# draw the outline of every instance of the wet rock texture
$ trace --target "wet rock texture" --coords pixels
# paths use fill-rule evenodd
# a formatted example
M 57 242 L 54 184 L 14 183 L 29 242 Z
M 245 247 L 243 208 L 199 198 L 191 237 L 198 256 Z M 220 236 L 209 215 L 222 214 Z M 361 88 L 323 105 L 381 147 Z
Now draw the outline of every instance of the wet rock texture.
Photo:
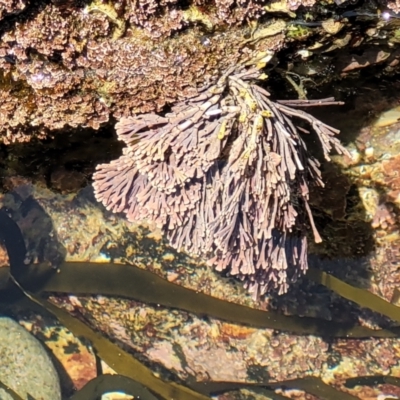
M 320 84 L 342 76 L 350 76 L 377 64 L 387 73 L 395 71 L 399 63 L 400 53 L 396 48 L 399 32 L 396 17 L 385 21 L 380 15 L 386 4 L 356 5 L 349 10 L 340 3 L 329 4 L 312 0 L 281 0 L 272 2 L 232 0 L 200 0 L 183 3 L 177 0 L 120 0 L 112 2 L 104 0 L 54 0 L 50 1 L 0 0 L 0 19 L 2 23 L 0 31 L 0 126 L 2 142 L 28 141 L 33 137 L 52 137 L 60 132 L 85 127 L 96 129 L 124 116 L 163 110 L 165 106 L 195 96 L 198 88 L 215 82 L 224 71 L 261 50 L 277 51 L 292 46 L 295 56 L 288 66 L 284 58 L 277 61 L 284 70 L 288 69 L 300 78 L 308 78 L 311 86 Z M 391 2 L 395 10 L 399 4 Z
M 176 1 L 116 1 L 111 5 L 105 1 L 56 0 L 44 2 L 0 0 L 0 129 L 3 143 L 55 136 L 65 130 L 86 127 L 97 129 L 114 118 L 162 110 L 164 106 L 195 95 L 198 87 L 214 82 L 220 73 L 261 49 L 279 50 L 284 43 L 305 40 L 312 46 L 299 46 L 299 57 L 320 48 L 326 62 L 322 69 L 311 69 L 314 63 L 299 61 L 308 68 L 304 76 L 325 84 L 327 72 L 334 70 L 343 77 L 354 77 L 366 68 L 382 64 L 384 73 L 394 73 L 399 60 L 397 48 L 382 42 L 382 31 L 396 44 L 397 27 L 393 24 L 382 24 L 374 10 L 355 9 L 356 29 L 350 29 L 347 20 L 331 21 L 312 30 L 289 27 L 283 20 L 249 46 L 243 46 L 251 31 L 243 22 L 256 19 L 269 12 L 260 2 L 220 1 L 211 4 L 199 1 L 182 8 Z M 162 373 L 166 368 L 182 378 L 253 381 L 290 379 L 312 375 L 364 399 L 381 399 L 383 394 L 400 395 L 398 388 L 388 386 L 343 388 L 345 378 L 373 374 L 399 375 L 400 343 L 399 339 L 339 340 L 327 341 L 321 338 L 250 328 L 131 301 L 99 297 L 52 296 L 53 301 L 80 316 Z M 20 226 L 27 243 L 29 260 L 57 266 L 63 261 L 127 261 L 176 283 L 223 299 L 258 308 L 337 321 L 354 322 L 373 327 L 391 326 L 390 321 L 364 310 L 305 280 L 298 281 L 286 296 L 271 296 L 255 303 L 235 281 L 218 276 L 198 260 L 172 250 L 165 245 L 159 232 L 150 226 L 137 226 L 105 211 L 95 201 L 90 188 L 67 194 L 84 183 L 83 177 L 58 166 L 49 177 L 51 185 L 65 194 L 50 192 L 43 182 L 34 184 L 27 178 L 9 175 L 3 183 L 9 193 L 0 195 L 0 201 Z M 395 98 L 390 101 L 364 95 L 357 105 L 358 114 L 344 114 L 351 157 L 337 161 L 337 167 L 324 167 L 326 189 L 313 197 L 313 208 L 319 212 L 316 218 L 324 243 L 311 249 L 315 264 L 352 284 L 364 287 L 389 301 L 399 302 L 399 218 L 400 178 L 399 139 Z M 74 337 L 47 328 L 40 316 L 25 317 L 25 325 L 46 341 L 67 372 L 64 386 L 80 388 L 95 375 L 94 355 Z M 278 13 L 291 13 L 301 4 L 313 5 L 314 1 L 279 1 Z M 283 391 L 293 399 L 314 399 L 300 391 Z M 332 52 L 347 46 L 352 49 L 332 56 Z M 1 264 L 8 264 L 4 250 L 0 255 Z M 388 3 L 395 11 L 400 5 L 393 1 Z M 376 112 L 392 111 L 380 119 Z
M 339 340 L 326 341 L 322 338 L 296 335 L 241 326 L 213 319 L 206 320 L 184 312 L 148 305 L 135 301 L 101 297 L 53 296 L 53 301 L 78 315 L 160 372 L 171 370 L 183 379 L 193 375 L 199 380 L 239 380 L 247 382 L 269 379 L 280 380 L 314 375 L 343 390 L 349 391 L 364 399 L 377 399 L 380 394 L 400 395 L 397 389 L 388 385 L 371 388 L 357 387 L 352 390 L 343 387 L 344 379 L 361 375 L 384 374 L 399 375 L 399 339 Z M 367 310 L 361 310 L 350 303 L 306 280 L 299 280 L 285 296 L 278 297 L 270 296 L 257 303 L 234 281 L 218 276 L 198 260 L 190 258 L 167 247 L 159 232 L 152 227 L 138 226 L 106 211 L 98 206 L 89 187 L 77 193 L 57 194 L 45 188 L 44 183 L 34 184 L 26 178 L 11 176 L 5 182 L 9 193 L 1 195 L 1 203 L 18 223 L 27 242 L 28 257 L 32 262 L 46 261 L 56 267 L 62 260 L 126 261 L 147 269 L 173 282 L 223 299 L 258 308 L 277 310 L 289 315 L 305 315 L 335 321 L 352 322 L 375 328 L 391 326 L 389 321 Z M 338 111 L 346 114 L 340 120 L 354 121 L 344 135 L 355 138 L 347 143 L 351 157 L 337 159 L 337 166 L 324 168 L 326 187 L 320 195 L 313 196 L 317 219 L 324 242 L 311 249 L 310 263 L 334 274 L 352 284 L 366 288 L 388 300 L 396 301 L 396 289 L 399 285 L 398 260 L 398 228 L 396 168 L 397 156 L 397 114 L 381 112 L 396 109 L 395 98 L 382 101 L 376 109 L 364 99 L 361 115 L 371 115 L 366 119 L 357 118 L 358 107 L 353 111 Z M 44 336 L 67 371 L 75 387 L 80 387 L 95 374 L 93 356 L 71 338 L 54 340 L 55 335 L 48 332 Z M 45 328 L 43 322 L 32 316 L 32 330 L 38 334 Z M 310 399 L 300 391 L 285 391 L 285 395 L 298 399 Z M 358 123 L 358 136 L 353 132 Z
M 398 297 L 399 275 L 397 266 L 399 259 L 399 224 L 400 184 L 399 173 L 400 169 L 399 146 L 399 127 L 398 119 L 400 115 L 397 104 L 386 104 L 386 111 L 372 117 L 371 121 L 362 128 L 352 147 L 353 160 L 342 160 L 347 169 L 347 174 L 356 185 L 359 197 L 359 208 L 363 214 L 362 218 L 371 226 L 371 235 L 374 243 L 372 256 L 368 256 L 370 274 L 367 285 L 371 291 L 389 301 L 396 302 Z
M 255 329 L 213 319 L 205 319 L 185 312 L 147 305 L 136 301 L 109 298 L 98 295 L 91 297 L 77 296 L 53 296 L 52 300 L 82 318 L 161 373 L 168 369 L 183 379 L 193 376 L 198 380 L 231 380 L 249 382 L 271 379 L 276 381 L 313 375 L 336 387 L 349 391 L 343 384 L 346 378 L 363 375 L 380 374 L 399 374 L 400 344 L 399 339 L 339 340 L 327 341 L 318 337 L 292 335 L 267 329 Z M 285 313 L 313 316 L 330 320 L 353 320 L 368 326 L 384 326 L 388 322 L 365 310 L 361 311 L 347 302 L 309 282 L 299 282 L 286 296 L 254 302 L 238 284 L 217 275 L 198 261 L 177 253 L 165 245 L 157 231 L 132 224 L 99 208 L 89 187 L 77 194 L 61 195 L 22 179 L 16 179 L 14 187 L 9 186 L 10 192 L 2 196 L 1 204 L 5 205 L 22 230 L 29 248 L 28 258 L 34 261 L 47 261 L 56 266 L 61 260 L 126 261 L 150 270 L 171 281 L 228 300 L 262 309 L 278 309 Z M 62 364 L 74 386 L 78 388 L 95 375 L 94 358 L 78 341 L 62 331 L 47 328 L 49 322 L 32 315 L 24 317 L 25 323 L 47 343 Z M 394 387 L 356 388 L 351 392 L 363 398 L 375 399 L 382 393 L 400 394 Z M 358 259 L 351 263 L 340 259 L 321 266 L 335 269 L 341 275 L 357 269 Z M 310 399 L 298 391 L 284 392 L 295 399 Z M 376 264 L 381 260 L 372 254 L 363 263 L 373 260 Z M 357 280 L 354 273 L 350 278 Z
M 160 111 L 165 105 L 195 95 L 197 87 L 211 82 L 228 67 L 236 64 L 239 58 L 257 49 L 261 42 L 251 49 L 243 50 L 242 39 L 248 29 L 240 26 L 242 21 L 251 16 L 259 15 L 262 11 L 262 6 L 250 2 L 244 7 L 238 7 L 239 12 L 230 12 L 231 2 L 219 2 L 218 9 L 208 13 L 195 3 L 188 9 L 183 9 L 174 2 L 123 1 L 110 3 L 95 0 L 91 3 L 76 1 L 32 2 L 27 6 L 24 2 L 20 4 L 0 3 L 0 16 L 12 15 L 3 22 L 0 34 L 0 102 L 1 108 L 0 125 L 3 143 L 29 140 L 32 135 L 41 138 L 66 128 L 89 127 L 96 129 L 107 123 L 112 116 L 117 118 L 143 112 Z M 272 50 L 279 48 L 282 39 L 278 32 L 273 39 L 263 46 Z M 189 26 L 193 28 L 171 37 L 173 33 Z M 226 27 L 223 32 L 214 30 L 219 25 Z M 229 15 L 231 28 L 227 30 L 226 20 Z
M 1 358 L 0 375 L 1 382 L 16 392 L 23 400 L 33 398 L 47 400 L 61 400 L 61 395 L 59 381 L 57 374 L 51 360 L 38 340 L 37 340 L 15 321 L 6 317 L 0 317 L 0 354 Z M 0 393 L 1 398 L 5 400 L 9 400 L 13 398 L 1 388 Z

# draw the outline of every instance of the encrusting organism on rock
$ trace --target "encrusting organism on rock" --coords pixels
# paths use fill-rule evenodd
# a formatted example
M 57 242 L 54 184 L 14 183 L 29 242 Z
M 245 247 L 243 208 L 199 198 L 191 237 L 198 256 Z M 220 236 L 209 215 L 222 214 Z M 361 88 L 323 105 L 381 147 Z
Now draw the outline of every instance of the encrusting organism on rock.
M 258 69 L 241 66 L 227 71 L 215 85 L 201 89 L 198 95 L 172 107 L 171 112 L 163 116 L 150 113 L 121 119 L 116 125 L 117 137 L 126 143 L 122 156 L 108 164 L 99 165 L 94 175 L 95 197 L 113 212 L 124 212 L 130 221 L 154 221 L 165 233 L 173 247 L 193 255 L 206 257 L 218 271 L 223 271 L 244 281 L 246 287 L 256 296 L 271 290 L 286 292 L 290 283 L 307 270 L 307 251 L 306 228 L 311 225 L 316 243 L 321 240 L 314 223 L 309 204 L 309 183 L 323 186 L 318 161 L 309 155 L 300 134 L 304 129 L 296 126 L 296 121 L 305 120 L 318 135 L 326 159 L 333 148 L 340 154 L 346 151 L 335 136 L 339 132 L 306 113 L 270 99 L 268 92 L 253 82 L 263 77 Z
M 0 0 L 0 20 L 4 18 L 5 16 L 10 15 L 17 14 L 23 11 L 25 8 L 28 2 L 27 0 Z

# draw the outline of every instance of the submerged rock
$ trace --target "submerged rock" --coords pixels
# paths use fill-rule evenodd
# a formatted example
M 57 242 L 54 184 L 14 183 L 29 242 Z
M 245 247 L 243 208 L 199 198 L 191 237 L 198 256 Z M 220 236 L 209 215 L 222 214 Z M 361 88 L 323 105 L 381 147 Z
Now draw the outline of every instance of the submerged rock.
M 0 317 L 0 381 L 8 386 L 24 399 L 57 400 L 61 399 L 61 394 L 59 381 L 57 373 L 49 357 L 44 349 L 37 339 L 36 339 L 15 321 L 7 317 Z M 12 400 L 11 395 L 7 394 L 4 389 L 0 389 L 0 398 L 3 400 Z

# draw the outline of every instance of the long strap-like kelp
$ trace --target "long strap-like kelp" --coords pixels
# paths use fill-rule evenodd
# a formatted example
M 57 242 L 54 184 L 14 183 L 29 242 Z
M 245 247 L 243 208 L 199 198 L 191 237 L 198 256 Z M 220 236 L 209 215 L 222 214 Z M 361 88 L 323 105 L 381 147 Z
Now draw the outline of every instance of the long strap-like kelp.
M 151 392 L 142 385 L 126 376 L 105 374 L 97 377 L 88 382 L 84 387 L 72 396 L 69 400 L 96 400 L 101 398 L 101 396 L 107 392 L 116 391 L 122 391 L 125 393 L 132 395 L 141 400 L 159 400 Z
M 85 262 L 81 263 L 66 262 L 61 265 L 59 273 L 48 274 L 49 266 L 41 265 L 33 265 L 26 269 L 25 275 L 20 281 L 23 287 L 30 291 L 35 292 L 39 291 L 81 294 L 100 294 L 129 298 L 147 303 L 176 308 L 200 315 L 205 315 L 242 324 L 247 324 L 255 327 L 274 329 L 300 334 L 310 334 L 328 337 L 351 337 L 355 338 L 382 337 L 398 337 L 400 332 L 385 330 L 374 330 L 353 324 L 333 322 L 315 318 L 292 316 L 286 316 L 274 311 L 266 312 L 215 298 L 211 296 L 191 290 L 169 282 L 153 273 L 133 266 L 106 263 L 102 264 Z M 4 267 L 0 272 L 0 282 L 5 272 Z
M 0 210 L 0 233 L 0 238 L 5 244 L 9 255 L 10 265 L 10 282 L 14 282 L 19 289 L 27 296 L 27 300 L 39 305 L 52 314 L 74 334 L 78 337 L 83 337 L 90 341 L 100 357 L 115 370 L 121 374 L 137 381 L 150 389 L 159 395 L 164 399 L 187 400 L 207 400 L 209 398 L 186 387 L 173 382 L 167 382 L 155 376 L 152 371 L 137 360 L 132 356 L 77 319 L 73 317 L 67 312 L 61 309 L 47 301 L 42 299 L 27 292 L 16 279 L 16 276 L 21 277 L 26 267 L 23 262 L 25 257 L 25 245 L 19 248 L 11 243 L 24 243 L 23 238 L 18 226 L 4 211 Z
M 36 304 L 40 304 L 44 309 L 52 314 L 75 335 L 87 339 L 96 350 L 99 357 L 103 360 L 119 374 L 139 382 L 138 389 L 142 389 L 141 384 L 158 394 L 164 399 L 185 400 L 202 400 L 211 399 L 207 396 L 215 393 L 242 389 L 265 388 L 266 394 L 273 400 L 282 400 L 286 397 L 279 395 L 274 395 L 273 390 L 281 387 L 299 389 L 315 395 L 322 400 L 354 400 L 358 398 L 342 392 L 324 383 L 321 379 L 314 377 L 309 377 L 272 383 L 268 382 L 253 383 L 231 382 L 204 382 L 188 383 L 188 388 L 173 382 L 165 382 L 155 376 L 151 371 L 132 356 L 73 316 L 49 302 L 27 293 L 28 299 Z M 115 381 L 108 390 L 115 390 Z M 125 382 L 118 389 L 126 390 Z M 99 390 L 94 386 L 85 390 Z M 81 397 L 73 398 L 69 400 L 77 400 Z M 140 397 L 146 400 L 146 397 Z
M 24 261 L 26 253 L 26 248 L 24 240 L 21 232 L 17 224 L 9 217 L 5 211 L 0 210 L 0 240 L 5 244 L 7 251 L 11 268 L 14 277 L 19 278 L 22 276 L 25 269 Z M 5 280 L 1 281 L 5 283 Z
M 275 398 L 279 400 L 286 397 L 279 397 L 271 396 L 271 391 L 278 388 L 297 389 L 302 390 L 315 396 L 319 399 L 352 400 L 358 400 L 358 397 L 340 391 L 326 384 L 319 378 L 311 376 L 302 378 L 282 381 L 273 383 L 269 382 L 248 383 L 228 382 L 217 382 L 213 381 L 209 382 L 200 382 L 190 385 L 193 389 L 198 390 L 200 389 L 205 390 L 209 393 L 220 393 L 245 388 L 249 389 L 264 388 L 268 391 L 266 394 L 275 400 Z
M 126 297 L 149 303 L 178 308 L 187 311 L 210 316 L 239 323 L 249 324 L 261 328 L 269 328 L 301 334 L 309 334 L 340 337 L 397 337 L 399 333 L 395 331 L 381 330 L 377 331 L 354 325 L 336 323 L 318 319 L 292 316 L 285 316 L 275 312 L 265 312 L 214 298 L 171 283 L 150 272 L 132 266 L 103 264 L 77 263 L 65 263 L 61 267 L 61 273 L 56 273 L 43 266 L 24 266 L 25 247 L 22 235 L 17 225 L 5 212 L 1 210 L 0 217 L 0 237 L 5 243 L 8 251 L 13 275 L 29 290 L 37 292 L 39 290 L 46 291 L 114 295 Z M 347 298 L 390 317 L 400 322 L 399 310 L 396 306 L 392 305 L 362 289 L 354 288 L 322 272 L 312 269 L 309 276 L 332 289 Z M 375 307 L 379 303 L 379 310 Z M 0 275 L 5 273 L 4 268 Z
M 172 382 L 167 382 L 158 377 L 148 368 L 128 353 L 79 320 L 75 318 L 68 313 L 49 302 L 34 296 L 29 295 L 30 299 L 41 305 L 52 314 L 77 337 L 83 337 L 89 341 L 96 350 L 97 355 L 117 372 L 122 375 L 130 378 L 145 386 L 164 399 L 185 400 L 209 400 L 209 397 L 194 391 L 182 385 Z
M 362 376 L 354 378 L 350 378 L 346 380 L 345 385 L 346 387 L 351 388 L 362 385 L 369 386 L 374 386 L 378 385 L 389 384 L 400 388 L 400 377 L 390 376 L 378 375 L 374 376 L 372 375 L 370 376 Z
M 299 379 L 295 379 L 277 383 L 270 386 L 274 388 L 283 386 L 284 387 L 295 388 L 306 391 L 308 393 L 312 394 L 320 399 L 329 399 L 352 400 L 358 400 L 358 397 L 339 391 L 328 385 L 324 383 L 321 379 L 312 376 Z
M 395 321 L 400 323 L 400 308 L 386 301 L 380 297 L 364 289 L 360 288 L 354 287 L 327 273 L 317 269 L 310 267 L 305 276 L 313 281 L 323 285 L 343 297 L 356 303 L 362 307 L 365 307 L 382 314 L 390 318 Z
M 166 283 L 162 291 L 167 293 L 164 299 L 169 306 L 183 308 L 176 305 L 175 299 L 171 291 L 179 288 L 185 291 L 185 296 L 195 292 L 167 282 L 154 274 L 129 266 L 76 263 L 65 263 L 62 274 L 51 273 L 43 266 L 37 266 L 27 267 L 23 265 L 24 256 L 16 254 L 18 247 L 9 243 L 23 243 L 22 235 L 17 226 L 4 212 L 0 211 L 0 237 L 5 243 L 9 253 L 11 273 L 6 272 L 19 289 L 25 294 L 26 298 L 22 301 L 30 307 L 40 307 L 54 316 L 76 336 L 86 338 L 93 346 L 100 358 L 112 367 L 122 377 L 112 379 L 124 381 L 124 376 L 139 382 L 129 387 L 146 400 L 152 400 L 151 395 L 143 386 L 165 399 L 190 400 L 207 400 L 209 394 L 222 391 L 228 391 L 243 388 L 262 388 L 271 399 L 283 400 L 286 396 L 274 394 L 273 389 L 281 387 L 300 389 L 312 394 L 323 400 L 332 400 L 337 399 L 352 400 L 357 398 L 339 391 L 327 385 L 319 378 L 311 377 L 275 383 L 265 382 L 254 384 L 246 384 L 234 382 L 205 382 L 191 384 L 187 387 L 173 382 L 167 382 L 155 376 L 150 369 L 146 367 L 132 356 L 94 330 L 65 311 L 51 303 L 27 292 L 27 288 L 42 291 L 50 290 L 65 291 L 62 287 L 66 277 L 76 276 L 84 272 L 89 273 L 92 280 L 98 277 L 101 270 L 108 271 L 106 280 L 101 279 L 95 282 L 103 284 L 95 289 L 102 289 L 109 294 L 118 294 L 116 287 L 121 291 L 121 284 L 124 280 L 120 279 L 119 272 L 135 271 L 139 287 L 156 288 L 160 291 L 159 283 Z M 196 294 L 197 303 L 202 303 L 204 298 L 212 306 L 216 304 L 223 305 L 222 310 L 230 311 L 240 308 L 249 312 L 250 308 L 237 305 L 212 298 L 203 294 Z M 95 398 L 101 389 L 97 385 L 97 381 L 86 386 L 87 393 L 85 399 Z M 92 291 L 83 286 L 77 287 L 77 283 L 89 279 L 81 275 L 79 280 L 68 281 L 69 292 L 72 287 L 87 293 Z M 269 313 L 257 310 L 251 310 L 257 313 L 257 317 L 264 316 L 264 320 L 274 320 Z M 378 332 L 381 337 L 394 337 L 394 333 L 382 330 Z M 119 385 L 110 384 L 109 390 L 115 390 L 116 386 L 120 390 L 124 390 L 124 382 Z M 35 276 L 39 278 L 41 288 L 30 283 Z M 138 289 L 139 297 L 145 297 L 144 301 L 149 300 L 149 295 Z M 2 269 L 0 275 L 0 280 L 6 278 Z M 144 284 L 141 279 L 145 277 L 151 279 Z M 77 393 L 71 400 L 77 400 L 81 398 Z M 14 272 L 20 278 L 20 282 L 15 279 Z M 5 222 L 6 229 L 1 225 L 1 221 Z M 96 273 L 92 273 L 91 268 L 96 268 Z M 332 289 L 336 290 L 336 285 L 331 285 Z M 238 322 L 253 323 L 248 320 Z M 331 327 L 331 322 L 323 322 Z M 122 293 L 123 297 L 128 297 L 126 293 Z M 104 383 L 108 378 L 100 379 Z M 23 255 L 26 250 L 22 245 Z M 108 289 L 103 285 L 106 281 Z M 136 289 L 130 285 L 131 291 Z M 372 336 L 373 330 L 368 335 Z M 346 383 L 351 384 L 350 379 Z

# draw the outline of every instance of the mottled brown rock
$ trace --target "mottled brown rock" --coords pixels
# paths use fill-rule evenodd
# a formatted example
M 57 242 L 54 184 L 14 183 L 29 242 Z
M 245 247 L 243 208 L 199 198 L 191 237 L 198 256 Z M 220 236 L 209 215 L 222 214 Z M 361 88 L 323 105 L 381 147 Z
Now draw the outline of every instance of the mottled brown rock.
M 112 115 L 118 118 L 144 112 L 159 111 L 167 104 L 195 95 L 199 86 L 215 81 L 220 73 L 231 65 L 235 65 L 240 57 L 248 58 L 250 53 L 261 48 L 277 49 L 282 44 L 279 32 L 266 43 L 258 43 L 250 50 L 243 47 L 243 35 L 247 32 L 247 27 L 232 27 L 224 33 L 208 31 L 207 24 L 213 27 L 219 24 L 226 26 L 226 22 L 210 14 L 210 19 L 204 17 L 206 11 L 193 10 L 189 17 L 186 9 L 180 9 L 172 3 L 118 2 L 112 5 L 105 2 L 94 2 L 83 9 L 75 1 L 47 3 L 36 2 L 29 7 L 29 19 L 17 20 L 0 33 L 0 84 L 2 88 L 0 95 L 0 129 L 4 143 L 29 140 L 31 136 L 45 137 L 55 131 L 73 127 L 91 127 L 95 129 L 106 123 Z M 167 37 L 173 32 L 187 26 L 192 27 L 171 38 Z M 160 13 L 165 7 L 165 13 Z

